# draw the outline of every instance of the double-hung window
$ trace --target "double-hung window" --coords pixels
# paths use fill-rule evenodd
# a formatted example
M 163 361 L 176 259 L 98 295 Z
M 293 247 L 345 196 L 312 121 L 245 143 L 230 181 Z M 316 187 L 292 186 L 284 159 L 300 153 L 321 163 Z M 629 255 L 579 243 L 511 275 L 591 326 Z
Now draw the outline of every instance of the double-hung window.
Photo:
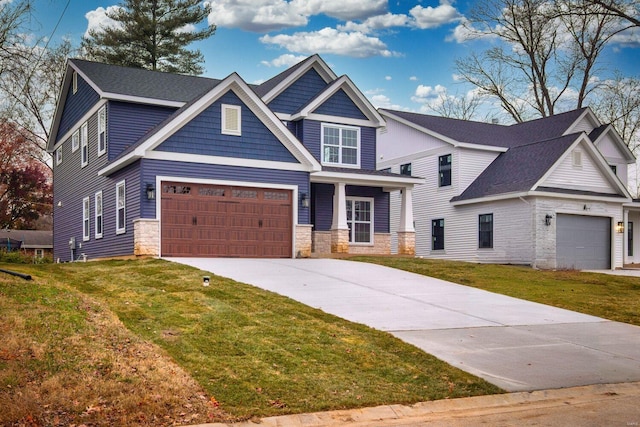
M 89 197 L 83 198 L 83 241 L 88 241 L 90 238 L 90 201 Z
M 351 127 L 323 124 L 322 127 L 322 164 L 350 167 L 360 167 L 360 129 L 356 127 Z
M 444 245 L 444 219 L 433 219 L 432 222 L 432 250 L 444 250 L 445 246 Z
M 79 146 L 80 132 L 78 128 L 72 135 L 72 152 L 76 152 L 79 148 Z
M 95 238 L 97 239 L 103 237 L 103 204 L 102 191 L 95 193 Z
M 483 214 L 479 216 L 479 248 L 493 248 L 493 214 Z
M 369 244 L 373 243 L 373 199 L 369 198 L 363 198 L 349 197 L 346 199 L 347 209 L 347 222 L 349 229 L 349 239 L 350 243 Z
M 85 167 L 88 164 L 89 160 L 88 136 L 88 123 L 86 122 L 81 125 L 80 132 L 80 138 L 81 160 L 81 167 Z
M 103 106 L 98 112 L 98 157 L 106 153 L 106 147 L 107 143 L 106 134 L 106 106 Z
M 447 155 L 439 156 L 439 187 L 449 186 L 451 185 L 452 167 L 452 154 Z
M 125 181 L 120 181 L 116 186 L 116 233 L 121 234 L 126 232 L 126 202 Z
M 62 145 L 55 150 L 55 152 L 56 166 L 62 164 L 62 159 L 63 161 L 62 154 Z
M 410 163 L 406 163 L 408 164 L 402 164 L 400 167 L 400 174 L 403 175 L 411 176 L 412 174 L 412 164 Z

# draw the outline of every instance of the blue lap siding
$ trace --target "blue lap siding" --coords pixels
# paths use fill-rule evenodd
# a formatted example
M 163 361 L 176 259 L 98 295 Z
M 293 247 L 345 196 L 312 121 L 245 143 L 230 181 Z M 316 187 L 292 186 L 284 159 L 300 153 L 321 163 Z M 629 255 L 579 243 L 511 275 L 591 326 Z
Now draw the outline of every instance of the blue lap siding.
M 367 120 L 366 115 L 360 110 L 346 93 L 341 89 L 313 111 L 313 113 L 358 119 Z
M 77 79 L 78 85 L 78 89 L 75 95 L 70 87 L 65 102 L 56 139 L 58 141 L 91 109 L 100 99 L 99 94 L 87 83 L 79 75 Z
M 268 105 L 272 111 L 281 113 L 292 114 L 298 111 L 312 99 L 318 95 L 323 90 L 328 86 L 324 79 L 313 69 L 311 69 L 292 84 L 273 100 Z
M 234 93 L 230 91 L 188 123 L 156 148 L 157 151 L 178 152 L 182 153 L 276 161 L 298 163 L 296 159 L 288 150 L 268 129 L 265 125 Z M 221 104 L 241 106 L 241 125 L 242 131 L 240 136 L 221 134 Z

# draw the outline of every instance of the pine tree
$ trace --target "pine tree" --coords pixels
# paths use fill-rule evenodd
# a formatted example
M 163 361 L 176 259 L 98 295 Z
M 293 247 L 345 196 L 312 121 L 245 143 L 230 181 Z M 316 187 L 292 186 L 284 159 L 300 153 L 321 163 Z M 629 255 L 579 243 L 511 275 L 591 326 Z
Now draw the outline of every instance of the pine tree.
M 210 12 L 210 7 L 206 2 L 201 6 L 201 0 L 124 0 L 116 10 L 107 12 L 107 16 L 115 21 L 115 25 L 109 27 L 89 30 L 89 36 L 83 38 L 82 47 L 88 59 L 111 64 L 169 72 L 188 74 L 202 74 L 204 58 L 200 50 L 190 50 L 186 48 L 192 42 L 205 39 L 213 35 L 216 29 L 215 25 L 208 25 L 206 29 L 195 30 L 195 26 L 205 20 Z

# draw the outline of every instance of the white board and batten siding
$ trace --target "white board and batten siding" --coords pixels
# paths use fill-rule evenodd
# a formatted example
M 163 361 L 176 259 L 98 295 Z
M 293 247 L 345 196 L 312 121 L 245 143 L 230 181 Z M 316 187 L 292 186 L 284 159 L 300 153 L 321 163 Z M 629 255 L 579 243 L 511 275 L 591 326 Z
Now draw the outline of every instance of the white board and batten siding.
M 570 152 L 544 181 L 541 186 L 594 192 L 610 194 L 617 194 L 618 190 L 614 188 L 605 174 L 596 163 L 586 148 L 579 144 Z M 577 164 L 575 159 L 577 155 L 581 159 Z

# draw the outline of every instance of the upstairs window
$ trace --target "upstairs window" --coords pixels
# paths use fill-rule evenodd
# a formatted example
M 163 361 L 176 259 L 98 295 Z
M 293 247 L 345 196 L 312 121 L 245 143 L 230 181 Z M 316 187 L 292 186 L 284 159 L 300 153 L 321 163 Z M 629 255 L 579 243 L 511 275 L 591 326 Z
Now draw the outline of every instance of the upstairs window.
M 106 143 L 107 145 L 106 136 L 106 108 L 104 105 L 98 112 L 98 157 L 106 153 Z
M 88 163 L 89 159 L 88 138 L 88 126 L 87 122 L 82 124 L 80 131 L 80 138 L 81 160 L 81 167 L 85 167 Z
M 72 93 L 75 94 L 77 93 L 78 87 L 78 79 L 77 72 L 75 71 L 73 71 L 72 76 Z
M 412 174 L 412 164 L 410 163 L 406 163 L 408 164 L 402 164 L 400 167 L 400 174 L 403 175 L 411 176 Z
M 62 146 L 61 146 L 55 150 L 55 152 L 56 166 L 62 164 Z
M 221 109 L 222 113 L 221 114 L 221 134 L 240 136 L 241 134 L 241 110 L 240 106 L 222 104 Z
M 322 124 L 322 163 L 324 164 L 351 167 L 358 167 L 360 164 L 360 129 L 356 127 L 350 127 Z
M 95 193 L 95 238 L 97 239 L 103 237 L 103 204 L 102 191 Z
M 483 214 L 479 216 L 479 248 L 493 248 L 493 214 Z
M 373 243 L 373 199 L 369 198 L 347 198 L 346 202 L 347 206 L 347 221 L 349 229 L 349 239 L 350 243 L 370 244 Z
M 120 181 L 116 186 L 116 234 L 121 234 L 126 232 L 126 202 L 125 181 Z
M 76 152 L 79 148 L 79 146 L 80 132 L 78 128 L 72 135 L 72 152 Z
M 447 155 L 439 156 L 439 186 L 442 187 L 451 185 L 452 160 L 452 154 Z
M 617 165 L 609 165 L 613 173 L 617 175 Z

